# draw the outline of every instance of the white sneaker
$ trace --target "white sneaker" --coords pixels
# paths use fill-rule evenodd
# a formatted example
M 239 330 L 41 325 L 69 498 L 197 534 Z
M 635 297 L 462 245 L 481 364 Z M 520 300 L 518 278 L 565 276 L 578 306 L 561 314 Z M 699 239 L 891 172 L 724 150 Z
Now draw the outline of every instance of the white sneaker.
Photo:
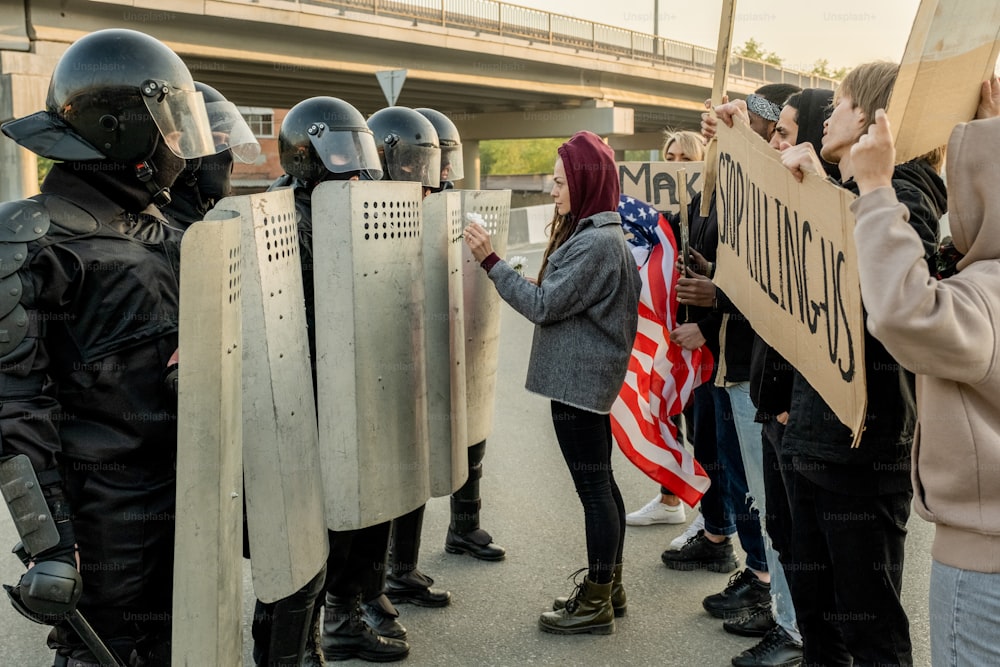
M 686 544 L 688 540 L 697 535 L 704 527 L 705 521 L 703 515 L 699 513 L 684 532 L 669 543 L 667 550 L 678 550 Z
M 676 506 L 670 506 L 660 502 L 660 495 L 658 495 L 639 510 L 626 515 L 626 525 L 643 526 L 657 524 L 677 524 L 684 523 L 686 519 L 683 503 Z

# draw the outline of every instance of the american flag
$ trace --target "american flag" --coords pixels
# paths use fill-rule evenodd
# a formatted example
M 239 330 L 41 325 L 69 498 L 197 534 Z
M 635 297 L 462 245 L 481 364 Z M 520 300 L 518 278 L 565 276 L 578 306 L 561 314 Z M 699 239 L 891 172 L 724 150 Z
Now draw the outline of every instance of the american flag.
M 619 446 L 627 458 L 648 476 L 675 494 L 690 506 L 694 506 L 709 487 L 709 478 L 692 454 L 679 443 L 677 427 L 670 417 L 680 414 L 688 403 L 695 388 L 709 379 L 714 361 L 707 347 L 689 351 L 669 341 L 669 334 L 676 322 L 677 304 L 675 297 L 677 246 L 671 227 L 665 216 L 648 204 L 632 197 L 622 196 L 618 210 L 642 279 L 638 328 L 625 381 L 611 412 L 612 432 Z

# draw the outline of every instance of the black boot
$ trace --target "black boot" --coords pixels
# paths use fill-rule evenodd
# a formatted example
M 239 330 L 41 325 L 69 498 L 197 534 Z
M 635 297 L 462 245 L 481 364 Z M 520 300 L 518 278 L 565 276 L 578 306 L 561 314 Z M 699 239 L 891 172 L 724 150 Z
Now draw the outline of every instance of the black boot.
M 337 661 L 355 658 L 375 662 L 389 662 L 403 659 L 408 655 L 409 647 L 405 641 L 380 636 L 361 620 L 360 601 L 358 596 L 346 597 L 339 597 L 327 594 L 324 608 L 323 651 L 327 660 Z
M 322 599 L 317 599 L 314 604 L 311 625 L 308 635 L 304 654 L 300 663 L 300 667 L 324 667 L 325 663 L 325 659 L 322 649 L 322 615 L 323 604 Z
M 379 635 L 395 639 L 405 640 L 407 636 L 406 628 L 398 622 L 399 612 L 384 594 L 379 594 L 376 598 L 361 604 L 362 620 Z
M 314 615 L 323 586 L 326 572 L 324 567 L 317 575 L 298 591 L 273 603 L 256 602 L 252 631 L 254 641 L 253 656 L 257 667 L 284 667 L 305 664 L 309 635 L 313 632 L 315 620 Z
M 415 510 L 393 520 L 389 551 L 389 566 L 385 586 L 385 594 L 394 603 L 410 603 L 422 606 L 435 607 L 447 606 L 450 602 L 451 595 L 448 591 L 432 590 L 433 579 L 416 569 L 425 505 Z
M 505 549 L 492 541 L 491 535 L 480 527 L 480 512 L 481 504 L 479 480 L 482 476 L 482 463 L 485 453 L 485 440 L 468 448 L 469 475 L 466 483 L 451 496 L 451 519 L 445 543 L 446 552 L 454 554 L 468 554 L 480 560 L 499 561 L 505 559 Z

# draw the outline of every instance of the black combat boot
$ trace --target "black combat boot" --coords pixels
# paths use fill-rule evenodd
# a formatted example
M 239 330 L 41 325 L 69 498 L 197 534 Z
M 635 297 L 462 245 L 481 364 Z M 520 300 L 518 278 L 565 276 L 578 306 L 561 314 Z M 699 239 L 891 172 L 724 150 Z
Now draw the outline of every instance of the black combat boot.
M 359 596 L 339 597 L 327 594 L 324 609 L 324 616 L 322 645 L 325 658 L 331 661 L 339 661 L 354 658 L 375 662 L 389 662 L 403 659 L 409 654 L 409 646 L 405 641 L 379 636 L 361 619 L 360 601 Z
M 388 559 L 389 565 L 385 586 L 385 594 L 393 604 L 408 603 L 430 607 L 442 607 L 450 604 L 451 594 L 447 591 L 442 591 L 431 588 L 435 580 L 418 570 L 417 563 L 425 505 L 415 510 L 393 520 Z
M 303 587 L 291 595 L 272 603 L 257 601 L 252 626 L 252 635 L 254 640 L 253 655 L 257 667 L 282 667 L 289 665 L 310 664 L 304 661 L 308 654 L 309 637 L 313 632 L 317 620 L 315 616 L 318 600 L 323 588 L 326 571 L 325 566 Z
M 407 638 L 406 628 L 398 622 L 399 613 L 385 594 L 380 594 L 375 598 L 361 604 L 362 620 L 378 634 L 384 637 L 403 640 Z
M 451 519 L 446 538 L 445 547 L 446 552 L 454 554 L 467 554 L 481 560 L 490 561 L 499 561 L 505 559 L 505 549 L 494 543 L 491 535 L 480 527 L 480 514 L 481 504 L 479 480 L 482 476 L 482 462 L 485 452 L 485 440 L 468 448 L 469 475 L 466 483 L 451 496 Z

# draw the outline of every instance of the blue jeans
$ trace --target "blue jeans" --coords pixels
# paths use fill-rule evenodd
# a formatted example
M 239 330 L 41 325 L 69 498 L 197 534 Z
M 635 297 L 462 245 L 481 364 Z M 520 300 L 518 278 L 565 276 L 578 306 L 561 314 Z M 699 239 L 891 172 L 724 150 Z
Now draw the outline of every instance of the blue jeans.
M 718 448 L 716 434 L 716 425 L 714 387 L 709 383 L 704 383 L 696 388 L 693 393 L 693 446 L 695 458 L 702 466 L 711 481 L 710 487 L 700 500 L 700 510 L 705 522 L 705 532 L 717 535 L 730 535 L 737 532 L 728 495 L 725 491 L 718 458 Z
M 756 411 L 750 398 L 749 381 L 726 387 L 730 399 L 744 467 L 746 481 L 753 504 L 760 518 L 759 528 L 764 537 L 763 546 L 768 568 L 771 575 L 771 591 L 776 622 L 791 636 L 798 641 L 801 637 L 796 626 L 795 611 L 785 574 L 771 541 L 766 538 L 766 497 L 764 481 L 762 439 L 760 426 L 754 421 Z
M 712 386 L 712 393 L 715 410 L 715 423 L 718 461 L 720 469 L 720 480 L 723 492 L 727 496 L 741 546 L 747 555 L 746 562 L 747 567 L 760 572 L 768 572 L 768 563 L 766 559 L 760 517 L 756 508 L 752 506 L 740 444 L 740 439 L 737 432 L 733 407 L 726 388 Z M 762 464 L 759 460 L 756 466 L 762 480 Z M 759 445 L 756 452 L 760 455 Z
M 954 568 L 933 560 L 932 564 L 929 599 L 931 652 L 933 667 L 977 667 L 981 665 L 1000 665 L 1000 573 L 984 573 Z

